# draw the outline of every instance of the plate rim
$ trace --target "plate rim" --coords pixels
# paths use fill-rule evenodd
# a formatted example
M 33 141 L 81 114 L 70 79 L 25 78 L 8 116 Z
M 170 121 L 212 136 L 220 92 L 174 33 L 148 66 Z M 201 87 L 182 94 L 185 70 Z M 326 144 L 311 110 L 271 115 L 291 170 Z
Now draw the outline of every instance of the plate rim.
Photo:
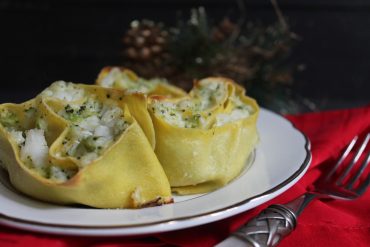
M 259 198 L 267 197 L 275 193 L 279 193 L 275 197 L 269 198 L 268 201 L 283 193 L 294 185 L 293 181 L 297 179 L 296 183 L 305 174 L 312 160 L 311 144 L 307 136 L 294 125 L 291 121 L 279 114 L 270 110 L 263 108 L 260 109 L 284 121 L 288 124 L 299 134 L 304 138 L 304 150 L 306 155 L 299 167 L 293 174 L 277 185 L 261 193 L 245 199 L 241 201 L 215 210 L 194 215 L 178 217 L 170 219 L 144 223 L 140 223 L 133 225 L 94 226 L 83 226 L 52 223 L 50 224 L 17 218 L 0 213 L 0 224 L 20 229 L 53 234 L 61 234 L 63 230 L 67 229 L 72 230 L 90 231 L 92 232 L 97 231 L 114 230 L 137 229 L 145 227 L 150 227 L 164 225 L 162 224 L 179 223 L 203 218 L 206 216 L 217 214 L 227 211 L 237 211 L 237 212 L 218 219 L 215 219 L 198 224 L 173 229 L 169 229 L 162 231 L 152 231 L 134 234 L 117 233 L 111 236 L 116 236 L 141 235 L 156 232 L 168 232 L 173 230 L 177 230 L 205 224 L 230 217 L 237 214 L 244 212 L 245 210 L 238 212 L 238 208 L 249 203 L 250 202 Z M 89 236 L 92 234 L 84 233 L 63 232 L 66 235 L 85 236 Z M 107 236 L 107 233 L 101 234 L 94 233 L 95 236 Z M 44 229 L 45 227 L 54 230 L 49 231 Z

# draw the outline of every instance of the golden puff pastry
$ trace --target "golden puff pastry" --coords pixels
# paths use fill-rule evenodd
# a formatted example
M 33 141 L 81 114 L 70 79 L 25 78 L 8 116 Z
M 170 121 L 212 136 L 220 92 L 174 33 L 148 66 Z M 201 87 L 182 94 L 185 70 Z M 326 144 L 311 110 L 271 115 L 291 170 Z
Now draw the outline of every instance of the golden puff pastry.
M 68 83 L 61 81 L 53 84 L 34 99 L 22 104 L 0 104 L 0 158 L 1 162 L 9 174 L 11 183 L 21 192 L 37 199 L 60 204 L 81 204 L 99 208 L 135 208 L 172 202 L 169 182 L 153 150 L 153 144 L 148 141 L 146 134 L 154 130 L 146 106 L 146 99 L 141 95 L 126 95 L 121 91 L 86 85 Z M 144 132 L 141 126 L 146 126 L 148 132 Z
M 175 86 L 169 84 L 166 79 L 155 78 L 147 80 L 138 76 L 132 71 L 128 69 L 121 67 L 104 67 L 99 74 L 97 79 L 96 84 L 103 87 L 121 89 L 125 90 L 131 93 L 135 92 L 144 94 L 149 95 L 163 95 L 169 97 L 178 97 L 186 95 L 186 92 L 179 88 Z
M 259 109 L 255 100 L 246 96 L 244 89 L 229 79 L 217 77 L 212 77 L 197 81 L 188 96 L 174 99 L 161 96 L 153 96 L 149 98 L 149 110 L 153 121 L 156 138 L 156 145 L 155 152 L 164 169 L 169 180 L 173 191 L 179 194 L 189 194 L 209 192 L 223 186 L 239 175 L 245 167 L 246 161 L 258 141 L 258 135 L 256 125 Z

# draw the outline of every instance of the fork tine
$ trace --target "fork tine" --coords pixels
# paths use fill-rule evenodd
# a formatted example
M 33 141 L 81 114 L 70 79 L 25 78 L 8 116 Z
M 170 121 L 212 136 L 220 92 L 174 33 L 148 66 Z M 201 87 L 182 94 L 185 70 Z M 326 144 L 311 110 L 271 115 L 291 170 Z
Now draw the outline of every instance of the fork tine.
M 367 134 L 366 138 L 365 139 L 356 153 L 354 158 L 353 158 L 351 162 L 347 167 L 345 171 L 341 175 L 337 181 L 336 183 L 339 185 L 340 183 L 341 185 L 345 177 L 349 174 L 352 169 L 354 165 L 358 160 L 361 155 L 365 149 L 366 146 L 370 138 L 370 134 Z
M 356 190 L 356 194 L 359 196 L 361 196 L 366 190 L 369 187 L 370 183 L 370 173 L 367 178 L 363 184 L 361 184 L 361 186 Z
M 356 175 L 352 177 L 350 181 L 349 180 L 347 187 L 346 185 L 346 189 L 352 189 L 354 184 L 356 183 L 359 178 L 365 170 L 368 165 L 370 161 L 370 151 L 369 151 L 366 158 L 362 164 L 361 165 Z
M 345 150 L 338 161 L 325 178 L 325 180 L 329 180 L 330 178 L 335 172 L 338 168 L 343 162 L 346 157 L 348 156 L 349 152 L 350 152 L 357 141 L 358 140 L 358 136 L 355 136 Z

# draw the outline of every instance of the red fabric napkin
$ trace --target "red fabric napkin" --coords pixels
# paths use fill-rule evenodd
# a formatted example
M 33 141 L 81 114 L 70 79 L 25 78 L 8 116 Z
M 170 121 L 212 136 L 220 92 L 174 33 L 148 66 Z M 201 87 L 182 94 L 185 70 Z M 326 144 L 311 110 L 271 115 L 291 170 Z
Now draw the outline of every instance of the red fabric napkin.
M 96 238 L 56 236 L 23 231 L 0 226 L 0 246 L 25 246 L 71 247 L 87 246 L 104 247 L 139 246 L 212 246 L 225 238 L 232 232 L 271 203 L 284 203 L 305 192 L 306 188 L 330 165 L 337 159 L 342 149 L 349 143 L 353 136 L 359 133 L 366 133 L 370 131 L 370 105 L 361 108 L 313 113 L 286 117 L 293 122 L 295 126 L 307 135 L 311 142 L 313 159 L 309 170 L 299 182 L 286 192 L 273 200 L 250 211 L 216 222 L 188 229 L 152 235 L 147 237 L 129 238 Z M 302 247 L 321 246 L 354 246 L 358 247 L 369 246 L 370 240 L 370 190 L 364 195 L 355 201 L 323 201 L 315 200 L 303 213 L 299 218 L 297 228 L 292 234 L 282 241 L 279 246 L 283 247 L 298 246 Z

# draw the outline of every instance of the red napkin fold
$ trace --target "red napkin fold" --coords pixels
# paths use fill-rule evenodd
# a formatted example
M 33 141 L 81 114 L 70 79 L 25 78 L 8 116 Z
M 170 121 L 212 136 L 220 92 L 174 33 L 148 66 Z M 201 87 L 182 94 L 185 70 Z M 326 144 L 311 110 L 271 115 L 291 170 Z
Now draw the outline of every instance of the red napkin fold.
M 212 246 L 221 241 L 245 222 L 272 203 L 284 203 L 305 192 L 306 188 L 312 184 L 325 169 L 337 159 L 341 151 L 356 134 L 370 132 L 370 105 L 361 108 L 321 112 L 287 116 L 288 119 L 310 139 L 313 158 L 311 166 L 303 178 L 289 190 L 271 201 L 247 212 L 216 222 L 188 229 L 152 235 L 147 237 L 127 238 L 120 237 L 110 238 L 95 238 L 60 236 L 42 234 L 23 231 L 0 226 L 0 246 L 32 246 L 65 247 L 93 246 L 98 247 L 141 246 Z M 370 189 L 360 198 L 354 201 L 336 201 L 332 200 L 324 201 L 316 200 L 305 210 L 298 220 L 298 227 L 292 234 L 282 241 L 279 246 L 283 247 L 298 246 L 302 247 L 321 246 L 354 246 L 358 247 L 369 246 L 370 240 Z

